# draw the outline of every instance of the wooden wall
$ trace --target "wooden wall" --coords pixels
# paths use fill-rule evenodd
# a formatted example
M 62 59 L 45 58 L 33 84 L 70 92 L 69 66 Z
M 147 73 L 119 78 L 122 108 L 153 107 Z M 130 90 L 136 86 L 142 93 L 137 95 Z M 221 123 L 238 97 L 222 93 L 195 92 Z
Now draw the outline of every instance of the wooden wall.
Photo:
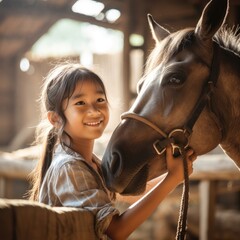
M 7 62 L 2 62 L 0 65 L 0 119 L 0 145 L 2 145 L 6 144 L 11 140 L 15 133 L 15 128 L 13 120 L 14 118 L 15 113 L 14 109 L 15 109 L 14 103 L 15 99 L 16 79 L 15 74 L 15 63 L 11 61 L 5 61 Z
M 0 64 L 0 132 L 0 150 L 9 151 L 15 150 L 29 146 L 33 142 L 35 129 L 40 120 L 40 112 L 38 100 L 40 95 L 42 83 L 49 70 L 60 61 L 65 61 L 62 59 L 43 59 L 38 60 L 30 59 L 31 66 L 29 72 L 22 72 L 19 68 L 19 60 L 15 65 L 7 63 L 5 64 Z M 122 80 L 122 53 L 116 53 L 112 55 L 110 54 L 101 55 L 95 54 L 93 57 L 93 64 L 92 69 L 101 76 L 106 86 L 110 102 L 111 119 L 107 129 L 107 131 L 113 131 L 114 128 L 119 121 L 120 115 L 125 109 L 126 102 L 123 97 Z M 79 57 L 69 57 L 67 61 L 79 62 Z

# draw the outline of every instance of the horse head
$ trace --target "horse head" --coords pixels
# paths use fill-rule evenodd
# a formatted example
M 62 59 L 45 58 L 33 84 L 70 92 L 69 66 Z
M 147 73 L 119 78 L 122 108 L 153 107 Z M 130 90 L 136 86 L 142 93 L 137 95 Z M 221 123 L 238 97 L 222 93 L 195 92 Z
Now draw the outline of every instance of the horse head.
M 190 28 L 171 33 L 160 25 L 149 15 L 148 19 L 152 34 L 156 42 L 156 46 L 148 58 L 144 75 L 138 84 L 138 96 L 128 113 L 123 114 L 121 122 L 114 131 L 103 157 L 102 168 L 106 184 L 112 190 L 124 194 L 139 194 L 144 190 L 147 181 L 161 174 L 166 172 L 165 150 L 167 144 L 171 144 L 175 148 L 180 145 L 184 148 L 192 147 L 198 156 L 204 154 L 216 147 L 227 136 L 221 118 L 221 111 L 230 111 L 225 103 L 226 99 L 221 95 L 222 81 L 224 73 L 221 67 L 225 60 L 221 60 L 224 50 L 213 38 L 225 21 L 229 4 L 227 0 L 212 0 L 205 7 L 195 28 Z

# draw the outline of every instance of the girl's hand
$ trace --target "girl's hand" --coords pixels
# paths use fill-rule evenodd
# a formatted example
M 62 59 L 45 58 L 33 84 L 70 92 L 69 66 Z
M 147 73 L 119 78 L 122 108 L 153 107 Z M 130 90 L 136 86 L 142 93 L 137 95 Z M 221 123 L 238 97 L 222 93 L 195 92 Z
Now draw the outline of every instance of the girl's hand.
M 170 146 L 168 146 L 166 150 L 166 159 L 167 163 L 168 173 L 167 175 L 170 177 L 173 177 L 178 184 L 184 180 L 184 175 L 183 160 L 181 155 L 177 157 L 175 157 L 173 156 L 172 147 Z M 196 159 L 196 155 L 195 155 L 193 150 L 192 149 L 188 149 L 187 151 L 186 149 L 186 156 L 188 167 L 188 172 L 190 176 L 193 171 L 192 164 L 195 159 Z

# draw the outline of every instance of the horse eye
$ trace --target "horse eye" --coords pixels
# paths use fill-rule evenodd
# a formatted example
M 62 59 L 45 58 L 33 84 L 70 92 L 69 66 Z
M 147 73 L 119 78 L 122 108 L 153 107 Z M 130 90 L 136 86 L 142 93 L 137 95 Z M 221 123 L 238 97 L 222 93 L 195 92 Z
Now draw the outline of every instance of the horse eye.
M 179 78 L 173 77 L 169 79 L 169 83 L 172 84 L 180 84 L 182 82 Z

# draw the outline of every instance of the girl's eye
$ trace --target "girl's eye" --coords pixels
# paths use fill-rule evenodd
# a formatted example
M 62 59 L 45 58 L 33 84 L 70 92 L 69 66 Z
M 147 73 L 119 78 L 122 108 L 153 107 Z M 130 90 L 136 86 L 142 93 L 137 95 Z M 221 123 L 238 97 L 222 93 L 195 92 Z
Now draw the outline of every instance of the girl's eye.
M 75 104 L 77 105 L 85 105 L 85 102 L 84 101 L 80 101 Z
M 99 98 L 98 97 L 97 102 L 104 102 L 107 101 L 103 98 Z

